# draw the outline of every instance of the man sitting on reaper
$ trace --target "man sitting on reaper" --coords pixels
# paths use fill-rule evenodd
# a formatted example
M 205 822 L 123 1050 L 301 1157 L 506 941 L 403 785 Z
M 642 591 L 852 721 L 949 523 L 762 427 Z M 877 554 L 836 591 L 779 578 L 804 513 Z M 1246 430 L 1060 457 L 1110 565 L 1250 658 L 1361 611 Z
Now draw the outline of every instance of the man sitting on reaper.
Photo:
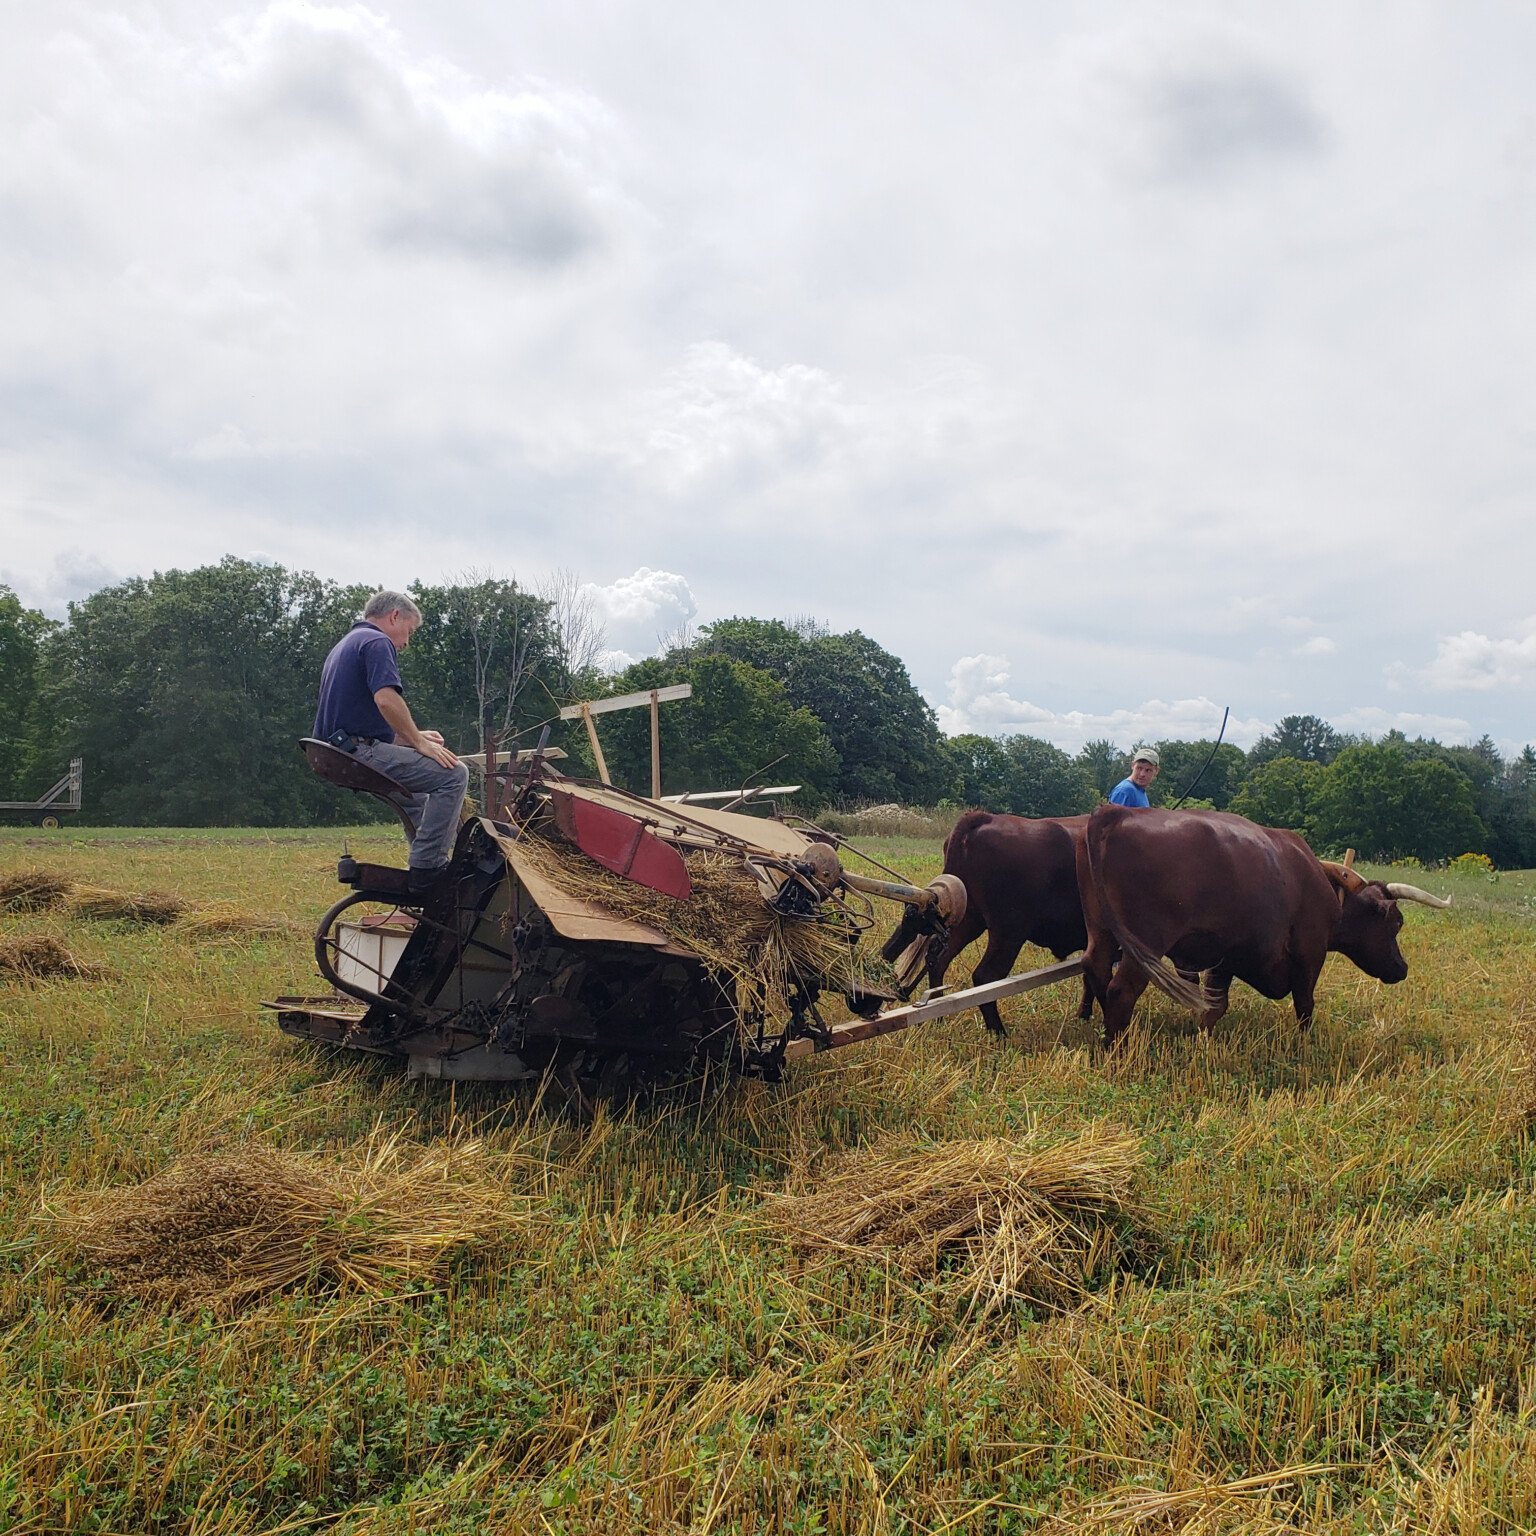
M 416 602 L 400 593 L 383 589 L 369 598 L 360 620 L 331 650 L 323 666 L 313 735 L 347 752 L 402 785 L 406 793 L 399 802 L 418 829 L 410 840 L 408 886 L 412 895 L 428 892 L 445 873 L 450 859 L 468 784 L 468 771 L 435 731 L 418 729 L 406 702 L 398 666 L 398 652 L 406 648 L 422 617 Z

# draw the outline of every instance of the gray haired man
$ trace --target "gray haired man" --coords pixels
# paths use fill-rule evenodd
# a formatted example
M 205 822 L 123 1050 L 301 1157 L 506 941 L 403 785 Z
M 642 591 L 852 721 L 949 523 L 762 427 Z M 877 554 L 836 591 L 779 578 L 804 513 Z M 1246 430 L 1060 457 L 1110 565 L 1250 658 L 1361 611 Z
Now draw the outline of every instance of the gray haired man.
M 401 804 L 418 828 L 410 844 L 408 886 L 413 895 L 425 893 L 440 879 L 450 860 L 468 783 L 468 769 L 446 746 L 439 732 L 418 728 L 406 703 L 398 666 L 398 652 L 405 649 L 423 617 L 416 603 L 403 593 L 384 590 L 369 598 L 360 621 L 332 648 L 323 666 L 313 735 L 355 754 L 359 760 L 400 783 L 407 792 Z

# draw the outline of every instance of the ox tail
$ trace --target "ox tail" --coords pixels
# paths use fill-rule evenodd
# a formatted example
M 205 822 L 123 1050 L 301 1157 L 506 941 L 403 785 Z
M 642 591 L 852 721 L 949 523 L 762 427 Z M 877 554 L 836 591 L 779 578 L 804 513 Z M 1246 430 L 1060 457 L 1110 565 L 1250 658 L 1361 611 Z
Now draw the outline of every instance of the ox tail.
M 1116 909 L 1101 874 L 1099 860 L 1104 832 L 1104 821 L 1095 816 L 1086 827 L 1085 844 L 1088 867 L 1103 920 L 1125 956 L 1129 956 L 1143 969 L 1154 986 L 1180 1005 L 1196 1013 L 1204 1013 L 1217 1001 L 1199 985 L 1186 979 L 1165 957 L 1153 954 L 1144 943 L 1131 934 Z

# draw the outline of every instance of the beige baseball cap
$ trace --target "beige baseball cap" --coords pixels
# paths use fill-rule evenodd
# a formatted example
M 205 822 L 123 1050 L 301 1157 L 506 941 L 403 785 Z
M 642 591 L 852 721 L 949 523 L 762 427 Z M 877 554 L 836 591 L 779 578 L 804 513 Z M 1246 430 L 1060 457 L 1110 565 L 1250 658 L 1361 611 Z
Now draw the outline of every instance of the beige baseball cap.
M 1149 746 L 1140 746 L 1134 752 L 1131 760 L 1133 764 L 1139 761 L 1145 761 L 1150 763 L 1154 766 L 1160 766 L 1160 758 L 1156 749 Z

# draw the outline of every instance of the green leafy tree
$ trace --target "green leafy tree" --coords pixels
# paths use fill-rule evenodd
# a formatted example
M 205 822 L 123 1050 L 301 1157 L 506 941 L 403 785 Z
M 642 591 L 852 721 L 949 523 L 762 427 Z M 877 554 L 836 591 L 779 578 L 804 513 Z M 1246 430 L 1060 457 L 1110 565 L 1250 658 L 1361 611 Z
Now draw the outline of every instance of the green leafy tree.
M 1489 799 L 1485 820 L 1489 833 L 1486 851 L 1500 869 L 1536 869 L 1536 749 L 1528 745 L 1504 766 L 1499 781 Z
M 1294 830 L 1309 842 L 1314 839 L 1317 810 L 1325 769 L 1321 763 L 1314 760 L 1303 761 L 1292 757 L 1280 757 L 1261 764 L 1251 772 L 1227 808 L 1261 825 Z
M 1472 789 L 1465 777 L 1436 755 L 1411 755 L 1398 741 L 1349 746 L 1326 768 L 1317 805 L 1316 835 L 1323 846 L 1337 850 L 1351 845 L 1370 858 L 1391 859 L 1409 856 L 1428 863 L 1483 848 L 1487 832 L 1475 812 Z
M 775 620 L 730 618 L 705 629 L 698 649 L 742 660 L 780 679 L 794 705 L 807 708 L 821 721 L 841 764 L 835 792 L 845 799 L 933 804 L 957 791 L 950 756 L 946 753 L 933 711 L 912 684 L 903 662 L 858 630 L 832 635 L 808 620 L 791 625 Z
M 798 782 L 804 786 L 797 804 L 813 811 L 837 785 L 838 758 L 817 718 L 809 710 L 793 705 L 783 684 L 765 671 L 725 655 L 700 655 L 680 664 L 659 658 L 642 661 L 611 678 L 610 694 L 622 694 L 688 682 L 694 690 L 691 699 L 663 705 L 658 714 L 663 793 L 735 788 L 751 780 L 765 782 Z M 649 794 L 651 775 L 649 710 L 635 709 L 602 715 L 597 722 L 605 758 L 615 783 Z
M 956 800 L 963 806 L 997 811 L 1008 809 L 1012 802 L 1012 780 L 1014 764 L 1002 742 L 994 738 L 968 732 L 949 739 L 945 745 L 951 760 L 956 778 Z
M 1485 735 L 1476 744 L 1460 746 L 1444 746 L 1434 743 L 1439 750 L 1437 755 L 1460 773 L 1472 787 L 1475 801 L 1481 814 L 1489 804 L 1502 779 L 1504 764 L 1491 738 Z
M 493 728 L 503 739 L 555 714 L 562 702 L 566 673 L 549 600 L 521 588 L 514 580 L 473 573 L 462 582 L 432 586 L 414 583 L 410 593 L 422 611 L 422 621 L 401 659 L 402 676 L 415 719 L 440 731 L 457 751 L 478 751 L 482 743 L 482 723 L 489 714 Z
M 1241 749 L 1227 743 L 1217 746 L 1211 741 L 1166 740 L 1157 743 L 1161 770 L 1148 795 L 1154 805 L 1171 805 L 1188 793 L 1187 805 L 1199 803 L 1218 809 L 1226 809 L 1242 783 L 1248 767 L 1248 759 Z
M 1073 760 L 1083 771 L 1101 799 L 1106 799 L 1114 787 L 1126 776 L 1129 766 L 1126 754 L 1112 741 L 1104 737 L 1087 742 Z
M 1033 817 L 1074 815 L 1089 811 L 1096 802 L 1096 791 L 1085 770 L 1063 751 L 1048 742 L 1024 735 L 1015 735 L 1004 740 L 1003 745 L 1009 764 L 1009 802 L 1005 808 L 1014 814 Z
M 357 797 L 339 795 L 309 772 L 295 742 L 311 728 L 321 660 L 359 609 L 363 592 L 322 581 L 312 575 L 227 558 L 218 565 L 124 581 L 71 605 L 68 627 L 48 640 L 43 663 L 59 752 L 86 758 L 87 818 L 119 823 L 171 825 L 300 824 L 367 813 Z
M 696 649 L 707 652 L 715 651 L 732 656 L 774 676 L 787 686 L 807 647 L 826 634 L 825 630 L 808 622 L 792 625 L 781 620 L 736 617 L 720 621 L 703 629 Z
M 40 659 L 46 639 L 59 627 L 38 611 L 25 608 L 11 588 L 0 583 L 0 799 L 32 799 L 62 774 L 64 765 L 38 761 L 36 738 L 41 688 Z M 40 774 L 46 782 L 33 782 Z
M 1293 715 L 1282 718 L 1273 730 L 1258 740 L 1248 754 L 1249 764 L 1254 767 L 1282 758 L 1327 764 L 1350 742 L 1327 722 L 1314 715 Z

